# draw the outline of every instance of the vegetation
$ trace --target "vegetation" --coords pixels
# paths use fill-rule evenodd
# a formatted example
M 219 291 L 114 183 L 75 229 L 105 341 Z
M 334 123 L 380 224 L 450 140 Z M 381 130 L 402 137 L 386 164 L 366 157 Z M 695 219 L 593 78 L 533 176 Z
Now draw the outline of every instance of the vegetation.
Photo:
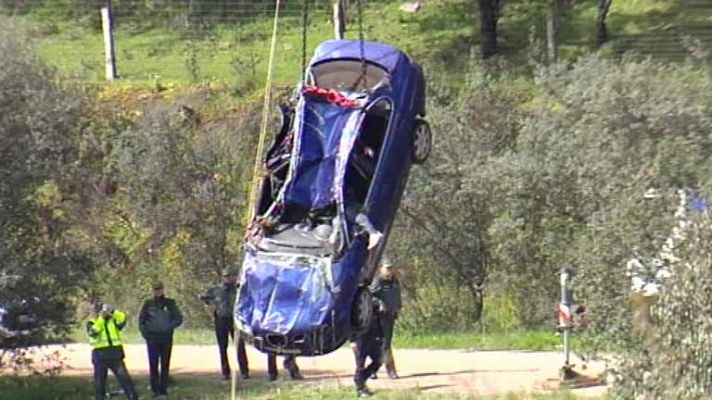
M 708 198 L 711 190 L 712 77 L 706 48 L 691 40 L 689 61 L 674 63 L 619 54 L 635 45 L 621 36 L 595 52 L 597 1 L 579 1 L 563 10 L 560 27 L 561 63 L 546 63 L 540 42 L 548 1 L 503 1 L 497 21 L 497 57 L 479 60 L 476 9 L 470 0 L 442 0 L 411 16 L 397 12 L 398 3 L 369 3 L 366 37 L 398 44 L 426 65 L 429 79 L 428 118 L 437 135 L 434 155 L 424 167 L 414 169 L 388 249 L 401 274 L 406 305 L 399 322 L 399 344 L 440 347 L 443 340 L 469 347 L 517 346 L 532 339 L 530 347 L 547 348 L 555 344 L 534 333 L 490 344 L 502 332 L 550 331 L 555 322 L 559 268 L 570 263 L 578 268 L 576 297 L 588 306 L 589 332 L 585 348 L 626 352 L 616 391 L 622 398 L 708 398 L 712 389 L 709 328 L 710 268 L 706 216 L 690 221 L 690 232 L 672 262 L 654 261 L 675 227 L 676 192 L 682 188 Z M 153 18 L 147 8 L 121 14 L 130 21 L 118 35 L 123 59 L 142 61 L 119 68 L 128 83 L 98 86 L 101 48 L 97 23 L 76 3 L 71 15 L 60 15 L 63 8 L 2 1 L 15 7 L 17 22 L 36 44 L 42 57 L 60 67 L 55 75 L 16 36 L 15 26 L 0 20 L 0 156 L 1 255 L 0 282 L 4 302 L 33 302 L 44 327 L 23 339 L 27 342 L 50 340 L 69 333 L 73 306 L 83 295 L 95 294 L 132 313 L 147 294 L 150 281 L 160 276 L 186 312 L 186 328 L 203 328 L 210 318 L 196 297 L 227 266 L 239 265 L 259 108 L 257 91 L 265 65 L 270 18 L 265 12 L 243 16 L 237 29 L 213 10 L 176 8 L 174 18 Z M 709 17 L 710 9 L 684 9 L 674 0 L 612 2 L 606 23 L 610 36 L 665 34 L 671 25 L 693 24 Z M 672 278 L 660 282 L 660 294 L 652 308 L 652 330 L 640 330 L 626 264 L 633 258 L 643 260 L 647 279 L 666 267 Z M 286 15 L 281 49 L 299 54 L 301 35 L 296 9 Z M 299 62 L 285 56 L 276 65 L 276 82 L 290 86 L 299 75 Z M 331 33 L 327 17 L 311 20 L 308 49 Z M 188 31 L 176 29 L 183 20 Z
M 517 350 L 554 350 L 560 348 L 562 344 L 562 338 L 551 331 L 521 331 L 486 333 L 479 332 L 463 333 L 446 333 L 416 334 L 396 332 L 394 338 L 394 347 L 401 348 L 450 349 L 504 350 L 508 349 Z M 212 329 L 204 328 L 181 328 L 175 331 L 174 344 L 190 344 L 215 345 L 215 334 Z M 122 334 L 122 340 L 126 343 L 145 343 L 135 326 L 128 326 Z M 81 343 L 86 341 L 86 333 L 80 326 L 70 334 L 70 341 Z
M 85 379 L 67 377 L 57 378 L 41 378 L 36 377 L 28 379 L 0 378 L 0 391 L 14 400 L 48 400 L 74 398 L 90 398 L 93 392 L 91 386 L 86 384 Z M 246 381 L 244 386 L 238 393 L 238 398 L 261 399 L 267 400 L 276 398 L 290 400 L 306 399 L 333 400 L 351 398 L 354 394 L 352 387 L 345 387 L 337 383 L 329 386 L 314 385 L 309 383 L 299 384 L 292 382 L 274 382 L 267 385 L 257 379 Z M 183 400 L 230 400 L 230 382 L 216 382 L 214 377 L 192 376 L 185 375 L 175 377 L 175 388 L 171 392 L 171 396 Z M 450 399 L 465 400 L 476 399 L 471 396 L 465 396 L 434 394 L 418 390 L 397 391 L 387 390 L 376 390 L 375 399 L 394 400 L 416 399 L 421 400 L 441 400 Z M 533 394 L 511 393 L 501 396 L 485 397 L 477 396 L 477 400 L 576 400 L 578 397 L 565 392 L 553 394 Z M 136 387 L 144 387 L 148 384 L 147 377 L 138 377 Z M 54 393 L 54 397 L 48 397 L 47 393 Z

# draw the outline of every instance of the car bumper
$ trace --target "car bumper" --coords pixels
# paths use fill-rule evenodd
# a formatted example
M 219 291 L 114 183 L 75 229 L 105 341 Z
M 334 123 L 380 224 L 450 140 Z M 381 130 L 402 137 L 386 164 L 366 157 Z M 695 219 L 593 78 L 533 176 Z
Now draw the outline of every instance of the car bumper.
M 315 356 L 326 354 L 331 352 L 341 347 L 346 341 L 351 333 L 347 330 L 340 330 L 333 326 L 322 326 L 301 334 L 282 334 L 264 331 L 252 334 L 242 330 L 240 331 L 241 336 L 247 343 L 251 344 L 257 349 L 263 352 L 284 355 Z M 347 322 L 344 326 L 349 326 Z

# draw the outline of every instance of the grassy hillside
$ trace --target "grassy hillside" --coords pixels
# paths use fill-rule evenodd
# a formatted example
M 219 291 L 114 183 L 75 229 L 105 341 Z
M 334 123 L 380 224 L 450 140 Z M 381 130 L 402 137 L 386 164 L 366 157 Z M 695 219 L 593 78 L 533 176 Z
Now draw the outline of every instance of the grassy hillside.
M 248 91 L 262 85 L 266 71 L 272 27 L 272 17 L 266 11 L 259 17 L 245 18 L 235 15 L 226 22 L 216 22 L 207 27 L 195 24 L 189 27 L 169 22 L 157 23 L 129 15 L 117 15 L 116 39 L 118 67 L 122 80 L 139 84 L 171 83 L 184 84 L 199 81 L 217 81 L 229 84 L 241 92 Z M 479 40 L 477 6 L 470 0 L 433 0 L 423 3 L 421 11 L 412 14 L 399 11 L 400 1 L 369 2 L 363 12 L 364 36 L 368 39 L 391 43 L 404 49 L 428 67 L 441 69 L 452 75 L 460 71 Z M 611 46 L 616 53 L 631 50 L 649 54 L 684 56 L 683 37 L 687 35 L 708 38 L 705 26 L 712 19 L 712 6 L 690 0 L 628 0 L 613 2 L 609 20 L 610 31 L 613 37 Z M 93 15 L 77 21 L 35 14 L 18 17 L 19 23 L 35 41 L 44 58 L 71 77 L 91 81 L 103 81 L 103 45 L 101 33 Z M 531 40 L 543 41 L 544 1 L 506 1 L 500 19 L 499 39 L 502 52 L 506 57 L 521 61 L 527 57 Z M 302 51 L 300 10 L 297 4 L 291 4 L 282 11 L 274 71 L 275 83 L 292 85 L 300 76 Z M 573 58 L 593 47 L 596 1 L 572 1 L 562 20 L 562 53 L 564 57 Z M 311 8 L 307 48 L 308 55 L 320 41 L 333 37 L 329 4 L 320 2 Z M 347 37 L 358 38 L 357 11 L 353 3 L 347 14 L 351 18 Z

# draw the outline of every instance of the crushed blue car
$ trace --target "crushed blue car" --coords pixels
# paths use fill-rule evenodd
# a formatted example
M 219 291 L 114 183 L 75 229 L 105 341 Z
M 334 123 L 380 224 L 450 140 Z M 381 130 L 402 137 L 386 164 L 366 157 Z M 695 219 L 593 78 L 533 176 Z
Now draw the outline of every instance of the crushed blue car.
M 330 40 L 319 45 L 308 66 L 306 82 L 298 87 L 294 106 L 281 106 L 283 124 L 262 160 L 266 173 L 261 181 L 253 220 L 248 229 L 235 314 L 236 325 L 245 339 L 263 352 L 312 356 L 328 353 L 340 347 L 352 334 L 366 329 L 371 317 L 371 296 L 367 288 L 375 272 L 403 194 L 412 164 L 425 162 L 431 150 L 432 136 L 425 117 L 425 83 L 422 68 L 403 52 L 389 45 L 359 40 Z

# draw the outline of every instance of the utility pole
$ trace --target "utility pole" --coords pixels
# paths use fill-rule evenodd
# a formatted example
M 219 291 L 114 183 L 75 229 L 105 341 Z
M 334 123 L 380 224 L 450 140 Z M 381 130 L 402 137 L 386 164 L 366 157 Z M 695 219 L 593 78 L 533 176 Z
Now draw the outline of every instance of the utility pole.
M 101 9 L 105 54 L 105 75 L 107 80 L 113 80 L 118 78 L 115 55 L 115 49 L 113 32 L 114 26 L 114 19 L 111 4 L 111 0 L 106 0 L 105 6 Z

